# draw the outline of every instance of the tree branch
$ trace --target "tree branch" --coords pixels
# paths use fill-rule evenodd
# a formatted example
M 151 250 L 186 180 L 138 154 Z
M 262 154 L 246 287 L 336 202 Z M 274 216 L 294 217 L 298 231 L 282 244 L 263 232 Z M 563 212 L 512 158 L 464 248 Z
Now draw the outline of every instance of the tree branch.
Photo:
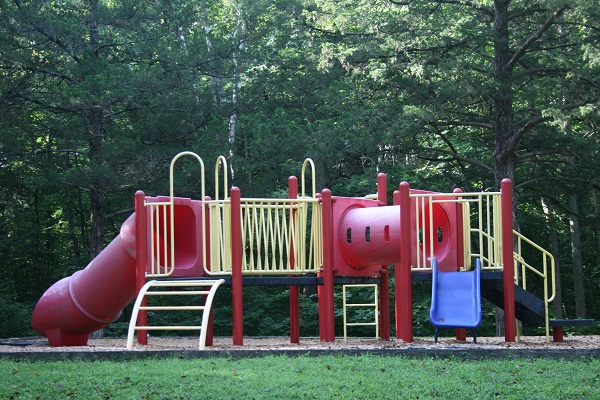
M 514 68 L 514 67 L 519 60 L 535 42 L 539 40 L 542 36 L 554 23 L 559 16 L 566 10 L 567 6 L 562 6 L 556 10 L 548 20 L 531 36 L 530 36 L 516 52 L 506 65 L 504 65 L 503 70 L 504 73 L 507 73 Z

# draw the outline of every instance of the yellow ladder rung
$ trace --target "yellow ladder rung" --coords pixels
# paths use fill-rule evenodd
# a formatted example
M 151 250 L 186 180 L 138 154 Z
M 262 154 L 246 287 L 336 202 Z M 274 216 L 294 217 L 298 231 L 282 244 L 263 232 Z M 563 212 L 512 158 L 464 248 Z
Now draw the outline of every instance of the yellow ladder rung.
M 146 292 L 146 296 L 155 295 L 205 295 L 209 293 L 209 291 L 154 291 L 152 292 Z
M 375 326 L 375 336 L 379 338 L 379 324 L 378 289 L 377 284 L 352 284 L 350 285 L 343 285 L 343 305 L 344 339 L 347 339 L 347 327 L 352 326 Z M 374 303 L 347 303 L 346 298 L 347 288 L 372 288 L 374 292 Z M 373 307 L 375 322 L 357 322 L 353 323 L 347 322 L 347 309 L 350 307 Z
M 135 326 L 134 330 L 201 330 L 201 326 Z
M 178 311 L 189 310 L 204 310 L 205 306 L 142 306 L 138 308 L 141 310 L 155 310 L 153 311 L 168 310 Z

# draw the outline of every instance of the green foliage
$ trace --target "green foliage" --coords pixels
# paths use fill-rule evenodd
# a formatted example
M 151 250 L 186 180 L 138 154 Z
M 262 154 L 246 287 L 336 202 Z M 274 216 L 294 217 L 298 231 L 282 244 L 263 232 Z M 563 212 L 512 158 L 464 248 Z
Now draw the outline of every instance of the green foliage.
M 8 301 L 18 309 L 32 303 L 56 280 L 86 266 L 98 247 L 111 241 L 132 209 L 136 189 L 151 195 L 167 195 L 169 162 L 180 150 L 194 150 L 206 161 L 206 191 L 212 196 L 214 160 L 225 154 L 234 173 L 229 183 L 240 187 L 244 196 L 259 197 L 286 192 L 288 176 L 299 175 L 302 161 L 309 156 L 315 161 L 318 192 L 326 187 L 341 196 L 362 196 L 376 192 L 375 177 L 380 171 L 388 174 L 389 196 L 404 179 L 414 188 L 449 192 L 457 186 L 468 192 L 496 190 L 500 178 L 514 178 L 519 223 L 524 234 L 549 249 L 551 233 L 539 200 L 543 197 L 554 207 L 565 315 L 574 315 L 575 294 L 571 252 L 569 194 L 578 194 L 588 316 L 599 319 L 600 303 L 596 297 L 600 254 L 598 95 L 599 60 L 598 9 L 593 2 L 548 0 L 506 3 L 511 20 L 506 34 L 497 30 L 503 2 L 418 0 L 404 3 L 349 0 L 150 2 L 137 0 L 76 2 L 35 0 L 0 2 L 0 253 L 4 275 L 13 289 Z M 286 332 L 287 294 L 249 289 L 247 296 L 247 332 Z M 176 170 L 176 195 L 199 197 L 198 167 L 185 162 Z M 426 289 L 415 295 L 417 332 L 428 332 Z M 315 305 L 310 296 L 302 296 L 302 327 L 311 333 L 316 331 Z M 229 311 L 225 305 L 215 320 L 218 332 L 230 331 Z M 532 291 L 540 292 L 539 284 L 532 282 Z

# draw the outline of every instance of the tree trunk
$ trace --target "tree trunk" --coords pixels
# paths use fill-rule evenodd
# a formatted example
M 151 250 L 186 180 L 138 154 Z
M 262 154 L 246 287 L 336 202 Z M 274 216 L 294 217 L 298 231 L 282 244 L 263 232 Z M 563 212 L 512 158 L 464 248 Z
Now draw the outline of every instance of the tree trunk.
M 496 189 L 500 189 L 502 180 L 508 178 L 515 184 L 516 160 L 513 115 L 514 115 L 512 98 L 511 75 L 511 69 L 507 67 L 511 58 L 511 53 L 509 45 L 509 14 L 508 9 L 510 1 L 506 0 L 494 0 L 493 38 L 494 44 L 494 78 L 496 87 L 493 96 L 494 109 L 495 113 L 494 120 L 495 145 L 494 154 L 495 167 L 494 174 Z M 496 308 L 496 336 L 504 336 L 504 314 L 503 310 Z M 516 202 L 513 197 L 513 223 L 516 223 Z
M 495 146 L 494 154 L 495 166 L 495 178 L 496 188 L 499 189 L 503 179 L 507 178 L 514 182 L 516 165 L 516 143 L 513 118 L 514 116 L 512 94 L 511 68 L 509 66 L 511 55 L 509 44 L 509 32 L 508 28 L 509 16 L 508 8 L 510 1 L 506 0 L 494 0 L 494 22 L 493 26 L 494 54 L 494 79 L 496 87 L 493 96 L 494 109 L 495 113 L 494 120 Z
M 563 307 L 562 300 L 561 279 L 559 257 L 558 235 L 556 229 L 554 213 L 553 209 L 550 203 L 546 198 L 542 197 L 541 201 L 548 226 L 551 251 L 555 261 L 555 279 L 556 295 L 553 303 L 554 311 L 554 318 L 559 319 L 563 318 L 563 313 L 562 311 Z
M 575 313 L 577 318 L 582 318 L 586 316 L 585 284 L 584 270 L 581 243 L 581 229 L 579 215 L 578 199 L 576 194 L 569 194 L 568 198 L 569 202 L 570 222 L 570 228 L 572 255 L 575 298 Z
M 93 172 L 90 184 L 90 233 L 89 252 L 90 260 L 94 259 L 103 249 L 104 231 L 104 213 L 102 201 L 102 189 L 101 184 L 96 177 Z M 100 154 L 102 142 L 103 124 L 104 111 L 102 106 L 96 105 L 91 108 L 88 115 L 90 130 L 89 158 L 92 169 Z M 90 38 L 90 44 L 91 48 L 95 49 L 99 48 L 100 40 L 98 25 L 98 0 L 90 0 L 90 12 L 89 16 Z M 103 337 L 103 330 L 99 330 L 91 335 L 93 337 Z M 99 54 L 95 51 L 95 58 Z

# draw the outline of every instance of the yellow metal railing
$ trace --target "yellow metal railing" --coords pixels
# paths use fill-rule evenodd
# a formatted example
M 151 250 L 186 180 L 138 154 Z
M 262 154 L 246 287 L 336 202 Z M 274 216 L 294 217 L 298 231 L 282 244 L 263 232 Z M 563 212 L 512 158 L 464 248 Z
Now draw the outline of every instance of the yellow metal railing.
M 320 232 L 320 222 L 321 206 L 317 199 L 311 198 L 285 199 L 257 199 L 241 199 L 242 222 L 242 272 L 249 275 L 274 274 L 300 274 L 318 271 L 322 264 L 322 236 Z M 206 272 L 213 275 L 231 274 L 230 201 L 208 201 L 209 212 L 210 256 L 210 267 Z
M 469 270 L 472 264 L 477 258 L 481 259 L 482 270 L 503 270 L 502 247 L 502 224 L 501 193 L 497 192 L 481 193 L 425 193 L 417 192 L 410 195 L 414 199 L 415 225 L 414 235 L 417 235 L 416 248 L 417 255 L 415 264 L 411 269 L 420 271 L 430 269 L 428 262 L 435 256 L 435 244 L 437 232 L 435 232 L 432 218 L 426 218 L 426 214 L 433 215 L 433 208 L 435 203 L 457 203 L 461 204 L 463 234 L 464 259 L 465 265 L 459 267 L 463 270 Z M 549 304 L 555 297 L 555 268 L 553 255 L 521 234 L 513 230 L 515 241 L 514 245 L 515 283 L 526 289 L 528 284 L 527 277 L 532 275 L 542 280 L 543 290 L 542 298 L 545 308 L 545 323 L 547 340 L 549 340 Z M 513 242 L 508 245 L 513 246 Z
M 502 270 L 502 228 L 501 195 L 497 192 L 489 193 L 469 193 L 461 194 L 461 201 L 463 201 L 463 225 L 466 229 L 464 242 L 466 255 L 465 260 L 467 264 L 465 269 L 469 269 L 475 260 L 479 258 L 481 261 L 481 270 Z M 471 205 L 475 204 L 475 212 L 473 212 Z
M 426 271 L 431 270 L 431 260 L 437 256 L 435 248 L 440 236 L 449 233 L 440 232 L 434 228 L 434 219 L 430 217 L 434 214 L 434 205 L 439 204 L 459 204 L 462 215 L 462 236 L 464 259 L 464 265 L 458 267 L 462 270 L 469 270 L 477 258 L 482 259 L 482 270 L 502 269 L 501 246 L 501 222 L 500 193 L 438 193 L 416 192 L 409 195 L 413 201 L 415 224 L 413 232 L 416 238 L 415 261 L 412 267 L 413 271 Z
M 282 274 L 302 274 L 310 272 L 318 272 L 322 264 L 321 205 L 316 197 L 315 170 L 313 160 L 307 159 L 302 165 L 301 196 L 295 199 L 241 198 L 242 266 L 242 273 L 249 275 Z M 204 264 L 206 273 L 210 275 L 231 275 L 231 211 L 228 193 L 224 191 L 222 200 L 217 193 L 215 200 L 205 200 L 208 211 L 208 240 L 210 253 L 209 262 Z M 306 196 L 306 173 L 309 165 L 311 169 L 312 196 Z M 227 170 L 225 158 L 220 158 L 217 162 L 217 171 L 221 165 Z M 226 176 L 223 187 L 227 185 Z M 217 185 L 215 191 L 220 192 Z M 214 179 L 218 182 L 217 174 Z
M 172 159 L 170 166 L 170 193 L 167 201 L 146 201 L 144 206 L 148 207 L 148 213 L 150 217 L 149 229 L 151 233 L 150 242 L 150 261 L 149 270 L 146 274 L 147 278 L 169 277 L 173 272 L 175 267 L 175 258 L 174 211 L 174 168 L 178 160 L 185 156 L 192 156 L 199 162 L 200 166 L 201 194 L 203 200 L 205 196 L 204 183 L 204 164 L 202 159 L 196 154 L 192 152 L 186 151 L 178 154 Z M 202 207 L 202 221 L 205 221 L 205 211 Z M 202 227 L 203 237 L 205 236 L 204 223 Z M 204 247 L 202 252 L 204 258 L 206 253 Z
M 527 272 L 530 272 L 543 280 L 543 296 L 545 315 L 546 340 L 549 341 L 550 336 L 549 315 L 549 303 L 554 300 L 556 293 L 555 268 L 555 261 L 552 254 L 518 232 L 513 230 L 513 234 L 516 239 L 516 251 L 514 252 L 515 274 L 515 282 L 524 289 L 527 289 Z M 535 267 L 524 258 L 523 254 L 526 246 L 533 252 L 538 254 L 536 265 L 541 265 L 541 269 Z

